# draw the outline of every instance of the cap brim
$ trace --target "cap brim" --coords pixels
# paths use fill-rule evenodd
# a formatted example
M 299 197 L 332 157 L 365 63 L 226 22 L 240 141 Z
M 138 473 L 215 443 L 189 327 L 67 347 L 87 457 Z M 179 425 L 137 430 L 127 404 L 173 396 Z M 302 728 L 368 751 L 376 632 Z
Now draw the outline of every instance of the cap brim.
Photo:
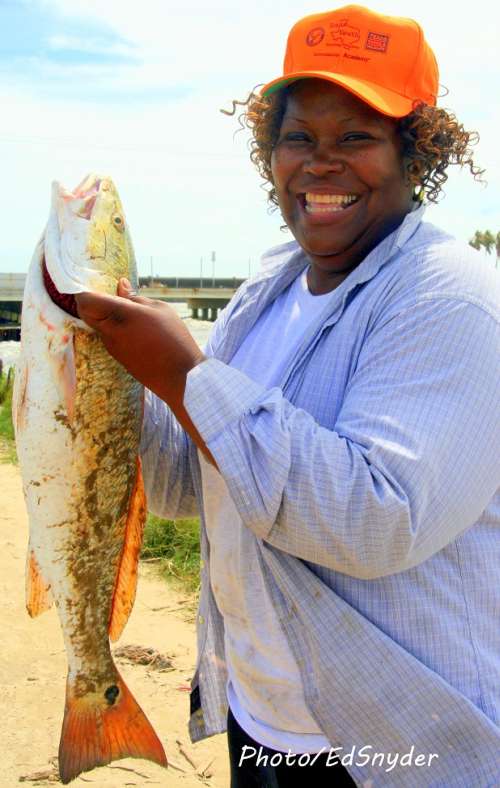
M 381 87 L 373 83 L 336 73 L 319 71 L 307 71 L 302 72 L 296 72 L 285 77 L 280 77 L 266 84 L 261 91 L 262 96 L 270 95 L 277 90 L 295 81 L 306 78 L 320 78 L 338 84 L 381 113 L 394 117 L 402 117 L 409 114 L 413 109 L 413 101 L 394 92 Z

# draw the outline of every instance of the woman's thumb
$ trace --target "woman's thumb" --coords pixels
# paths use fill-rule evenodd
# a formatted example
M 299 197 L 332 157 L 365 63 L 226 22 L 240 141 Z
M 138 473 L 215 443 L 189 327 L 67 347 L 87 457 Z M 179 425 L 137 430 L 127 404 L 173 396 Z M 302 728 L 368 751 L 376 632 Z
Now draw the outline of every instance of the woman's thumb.
M 131 282 L 126 278 L 120 278 L 117 288 L 117 294 L 119 297 L 126 298 L 139 304 L 145 305 L 149 305 L 154 303 L 151 299 L 143 297 L 137 295 L 137 292 L 133 288 Z
M 93 328 L 102 329 L 105 322 L 116 317 L 121 305 L 117 297 L 101 293 L 89 292 L 84 292 L 75 294 L 76 302 L 79 316 L 83 321 Z
M 120 278 L 117 288 L 117 295 L 123 297 L 127 297 L 129 298 L 137 295 L 136 291 L 134 290 L 130 281 L 126 278 Z

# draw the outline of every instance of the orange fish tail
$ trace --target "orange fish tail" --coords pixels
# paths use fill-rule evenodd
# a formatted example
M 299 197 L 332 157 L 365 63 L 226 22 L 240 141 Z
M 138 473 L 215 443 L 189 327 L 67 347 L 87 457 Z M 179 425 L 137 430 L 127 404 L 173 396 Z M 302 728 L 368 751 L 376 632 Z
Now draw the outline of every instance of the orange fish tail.
M 133 757 L 146 759 L 167 767 L 167 758 L 161 743 L 147 718 L 117 671 L 114 681 L 100 693 L 95 692 L 79 697 L 75 695 L 73 686 L 68 682 L 66 696 L 66 702 L 59 751 L 59 769 L 61 782 L 66 784 L 83 772 L 125 757 Z

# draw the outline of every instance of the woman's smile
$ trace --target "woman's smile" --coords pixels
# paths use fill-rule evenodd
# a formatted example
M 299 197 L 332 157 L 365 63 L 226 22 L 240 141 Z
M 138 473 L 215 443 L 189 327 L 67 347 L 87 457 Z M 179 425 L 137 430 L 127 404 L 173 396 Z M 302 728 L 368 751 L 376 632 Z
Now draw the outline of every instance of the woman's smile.
M 312 192 L 305 192 L 297 195 L 297 199 L 300 207 L 307 214 L 303 221 L 309 220 L 312 224 L 334 222 L 338 222 L 350 217 L 354 205 L 359 202 L 359 195 L 351 194 Z

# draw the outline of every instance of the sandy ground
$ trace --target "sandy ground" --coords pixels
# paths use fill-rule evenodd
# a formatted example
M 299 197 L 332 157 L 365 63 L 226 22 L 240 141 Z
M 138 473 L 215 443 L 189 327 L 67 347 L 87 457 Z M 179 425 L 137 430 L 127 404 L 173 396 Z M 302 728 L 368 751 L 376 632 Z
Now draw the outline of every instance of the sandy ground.
M 51 761 L 57 754 L 64 702 L 66 661 L 58 619 L 54 608 L 33 620 L 26 614 L 24 595 L 24 570 L 28 528 L 18 468 L 7 464 L 0 464 L 0 721 L 0 788 L 12 788 L 22 782 L 28 785 L 46 785 L 55 782 L 57 773 Z M 189 696 L 185 690 L 194 669 L 195 655 L 194 611 L 187 598 L 155 575 L 151 567 L 142 566 L 134 611 L 118 645 L 135 644 L 156 649 L 172 659 L 173 669 L 162 673 L 139 664 L 118 663 L 126 682 L 154 726 L 166 749 L 171 765 L 168 770 L 146 761 L 129 759 L 86 773 L 73 782 L 74 787 L 93 783 L 100 788 L 110 786 L 169 786 L 225 788 L 230 784 L 225 736 L 217 736 L 194 745 L 190 743 L 187 728 Z M 195 765 L 196 770 L 180 750 L 177 740 L 181 741 L 185 752 Z

